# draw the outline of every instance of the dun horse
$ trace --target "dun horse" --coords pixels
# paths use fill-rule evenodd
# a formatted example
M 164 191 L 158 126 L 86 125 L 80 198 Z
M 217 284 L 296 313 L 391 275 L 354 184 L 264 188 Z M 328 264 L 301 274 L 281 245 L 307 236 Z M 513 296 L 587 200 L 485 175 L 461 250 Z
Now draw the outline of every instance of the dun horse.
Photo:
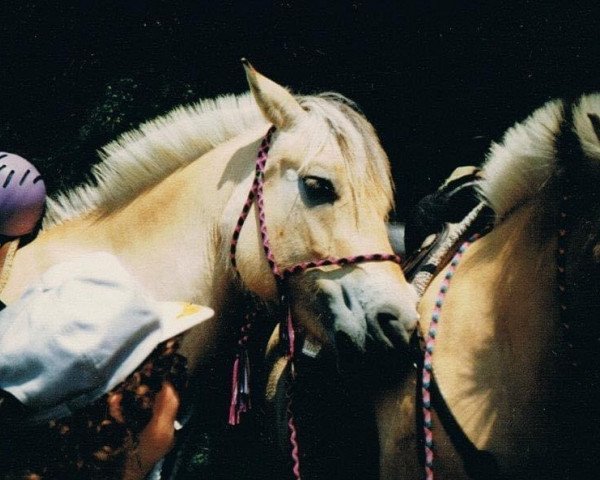
M 251 92 L 243 95 L 222 97 L 178 109 L 131 132 L 104 148 L 102 162 L 95 167 L 93 181 L 51 200 L 40 237 L 17 252 L 10 277 L 0 297 L 8 304 L 16 299 L 26 287 L 53 264 L 93 251 L 107 251 L 117 256 L 128 271 L 157 299 L 189 301 L 210 306 L 217 312 L 214 320 L 186 338 L 183 348 L 192 368 L 210 361 L 209 354 L 223 345 L 223 333 L 232 330 L 224 309 L 238 303 L 241 291 L 248 291 L 266 302 L 278 303 L 278 286 L 264 251 L 257 208 L 253 204 L 237 241 L 234 270 L 229 254 L 232 236 L 255 177 L 255 162 L 261 141 L 271 125 L 275 130 L 264 173 L 264 226 L 269 232 L 272 259 L 280 270 L 306 261 L 373 253 L 392 254 L 385 223 L 393 198 L 389 164 L 372 126 L 340 95 L 293 96 L 287 90 L 259 74 L 246 61 L 245 66 Z M 290 306 L 299 325 L 324 343 L 340 341 L 360 352 L 370 341 L 386 349 L 405 343 L 417 324 L 416 297 L 396 263 L 387 261 L 315 269 L 291 276 L 288 289 Z
M 600 451 L 598 370 L 593 365 L 599 351 L 600 247 L 600 95 L 584 96 L 574 105 L 558 101 L 550 102 L 506 133 L 502 143 L 493 146 L 483 169 L 480 195 L 496 213 L 494 230 L 473 243 L 430 283 L 420 303 L 422 335 L 427 339 L 431 353 L 432 376 L 439 389 L 439 397 L 431 386 L 433 413 L 433 459 L 428 478 L 588 478 L 598 473 Z M 415 419 L 423 416 L 414 406 L 415 378 L 411 378 L 397 392 L 387 391 L 378 402 L 380 436 L 382 440 L 381 477 L 387 479 L 422 478 L 414 432 Z

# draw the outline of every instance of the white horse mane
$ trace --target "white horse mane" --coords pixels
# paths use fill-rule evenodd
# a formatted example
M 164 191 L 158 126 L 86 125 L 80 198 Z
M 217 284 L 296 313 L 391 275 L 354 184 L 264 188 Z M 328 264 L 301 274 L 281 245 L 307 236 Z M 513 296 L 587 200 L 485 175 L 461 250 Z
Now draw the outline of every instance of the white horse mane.
M 124 133 L 116 140 L 103 147 L 99 153 L 101 162 L 92 167 L 92 180 L 69 191 L 60 193 L 49 201 L 44 223 L 45 227 L 58 224 L 96 209 L 110 210 L 120 205 L 176 170 L 193 161 L 219 144 L 235 136 L 263 119 L 251 95 L 247 93 L 239 96 L 230 95 L 204 100 L 192 105 L 177 107 L 169 113 L 141 125 L 139 129 Z
M 556 157 L 555 140 L 560 131 L 564 113 L 563 101 L 553 100 L 533 112 L 524 122 L 516 124 L 506 132 L 501 143 L 493 143 L 483 166 L 483 180 L 479 187 L 479 195 L 488 202 L 495 212 L 498 218 L 502 218 L 516 206 L 535 196 L 551 177 L 556 167 Z M 578 103 L 573 109 L 573 123 L 585 153 L 591 158 L 600 160 L 600 145 L 587 114 L 592 113 L 600 114 L 600 94 L 582 96 Z
M 48 199 L 48 206 L 44 221 L 44 227 L 49 227 L 94 211 L 109 212 L 128 202 L 145 189 L 150 187 L 178 169 L 192 162 L 220 144 L 261 123 L 267 124 L 251 94 L 247 93 L 239 95 L 229 95 L 203 100 L 193 105 L 177 107 L 169 113 L 141 125 L 138 129 L 123 134 L 116 140 L 103 147 L 99 153 L 101 162 L 93 166 L 90 180 L 72 190 L 60 193 L 54 198 Z M 300 136 L 314 146 L 324 144 L 333 134 L 343 151 L 351 184 L 366 184 L 372 193 L 383 192 L 387 209 L 391 208 L 392 198 L 391 176 L 387 159 L 370 124 L 354 109 L 354 105 L 342 95 L 330 93 L 311 96 L 298 96 L 297 100 L 309 113 L 326 121 L 329 128 L 310 128 L 309 136 Z

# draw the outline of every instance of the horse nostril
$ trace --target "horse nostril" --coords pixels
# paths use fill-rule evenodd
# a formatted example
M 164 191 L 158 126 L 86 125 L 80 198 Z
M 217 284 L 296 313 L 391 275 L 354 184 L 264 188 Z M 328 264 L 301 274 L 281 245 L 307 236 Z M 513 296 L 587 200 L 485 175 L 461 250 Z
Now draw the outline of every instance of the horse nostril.
M 341 288 L 341 290 L 344 303 L 346 307 L 350 310 L 352 310 L 352 304 L 350 298 L 350 296 L 345 286 L 342 283 Z

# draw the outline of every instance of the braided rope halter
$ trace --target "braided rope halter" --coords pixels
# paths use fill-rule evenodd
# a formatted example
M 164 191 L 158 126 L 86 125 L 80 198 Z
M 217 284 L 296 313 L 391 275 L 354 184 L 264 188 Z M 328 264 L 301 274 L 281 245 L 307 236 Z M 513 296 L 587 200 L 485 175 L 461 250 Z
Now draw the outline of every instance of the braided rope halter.
M 443 304 L 452 279 L 457 269 L 461 259 L 472 243 L 478 239 L 481 235 L 475 234 L 460 246 L 450 262 L 449 267 L 442 282 L 436 298 L 427 335 L 425 341 L 425 349 L 423 361 L 421 384 L 422 404 L 423 430 L 425 462 L 424 466 L 425 470 L 425 480 L 434 480 L 434 454 L 433 431 L 431 392 L 430 390 L 433 372 L 432 359 L 436 341 L 437 330 Z
M 421 384 L 424 449 L 424 480 L 434 480 L 434 451 L 431 392 L 430 388 L 433 374 L 432 358 L 435 347 L 437 331 L 442 307 L 452 280 L 462 258 L 471 245 L 483 235 L 477 233 L 461 244 L 452 259 L 437 294 L 427 335 L 425 339 L 425 350 L 423 356 L 423 364 L 421 374 Z M 560 319 L 560 328 L 565 339 L 567 357 L 572 358 L 574 342 L 572 338 L 572 329 L 567 317 L 569 300 L 568 295 L 566 273 L 566 253 L 569 228 L 572 215 L 571 194 L 569 193 L 570 181 L 569 177 L 565 176 L 561 185 L 559 213 L 557 220 L 557 245 L 555 257 L 556 263 L 557 295 Z M 576 370 L 579 366 L 577 361 L 570 361 L 569 367 Z
M 314 268 L 331 265 L 345 266 L 359 263 L 391 261 L 401 265 L 401 259 L 398 255 L 383 253 L 360 255 L 337 258 L 328 258 L 303 262 L 281 269 L 276 262 L 271 247 L 267 230 L 263 194 L 265 168 L 272 137 L 276 129 L 273 125 L 263 138 L 258 151 L 255 166 L 255 174 L 253 182 L 233 233 L 230 248 L 230 261 L 239 278 L 235 255 L 241 230 L 252 206 L 256 201 L 260 236 L 269 267 L 275 279 L 282 313 L 280 328 L 280 334 L 287 347 L 287 357 L 291 366 L 292 380 L 295 376 L 294 361 L 295 355 L 296 329 L 290 308 L 287 292 L 287 280 L 290 276 Z M 231 402 L 229 412 L 229 424 L 235 425 L 240 423 L 242 413 L 250 408 L 249 360 L 247 350 L 247 345 L 252 324 L 256 316 L 256 312 L 250 312 L 246 316 L 238 343 L 238 351 L 233 366 Z M 287 408 L 290 443 L 292 447 L 293 472 L 296 479 L 300 479 L 299 445 L 297 439 L 297 431 L 292 411 L 292 394 L 288 391 L 288 403 Z

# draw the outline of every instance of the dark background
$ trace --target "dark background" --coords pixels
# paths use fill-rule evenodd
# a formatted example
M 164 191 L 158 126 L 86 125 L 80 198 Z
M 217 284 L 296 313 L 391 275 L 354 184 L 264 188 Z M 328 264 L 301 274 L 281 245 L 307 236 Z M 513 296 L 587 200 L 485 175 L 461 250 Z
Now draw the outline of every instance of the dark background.
M 495 2 L 477 6 L 474 2 L 397 1 L 393 2 L 276 0 L 270 1 L 189 1 L 173 0 L 83 1 L 24 1 L 0 1 L 0 150 L 16 152 L 33 161 L 43 171 L 50 191 L 80 182 L 96 157 L 95 151 L 120 133 L 179 104 L 223 93 L 240 93 L 247 89 L 239 58 L 246 55 L 262 73 L 302 94 L 334 89 L 355 101 L 375 126 L 392 161 L 397 187 L 397 214 L 402 219 L 408 206 L 437 186 L 456 165 L 481 162 L 491 140 L 499 139 L 504 130 L 550 98 L 575 95 L 600 88 L 598 9 L 573 2 Z
M 471 1 L 324 1 L 276 0 L 268 1 L 166 0 L 58 1 L 0 1 L 0 151 L 12 151 L 32 160 L 44 175 L 50 193 L 83 180 L 100 147 L 123 132 L 182 103 L 226 93 L 240 93 L 248 89 L 239 58 L 246 55 L 262 73 L 302 94 L 336 90 L 355 101 L 375 126 L 390 157 L 397 186 L 397 217 L 403 220 L 410 205 L 435 188 L 457 165 L 481 163 L 492 140 L 499 140 L 504 130 L 552 97 L 570 97 L 600 89 L 600 8 L 577 2 L 490 2 L 478 5 Z M 280 478 L 274 466 L 249 460 L 267 458 L 246 447 L 257 444 L 252 425 L 239 434 L 200 424 L 190 463 L 190 478 Z M 335 452 L 327 447 L 336 440 L 328 437 L 313 449 L 332 458 L 332 470 L 318 478 L 335 478 L 341 467 Z M 351 442 L 345 458 L 376 458 L 358 442 Z M 352 461 L 346 461 L 347 478 L 376 476 L 376 467 L 367 465 L 359 476 Z M 350 417 L 345 417 L 326 432 L 351 438 L 343 427 Z M 221 454 L 221 460 L 209 459 L 226 448 L 230 453 Z M 325 472 L 326 462 L 316 465 Z M 356 399 L 356 390 L 347 396 Z

